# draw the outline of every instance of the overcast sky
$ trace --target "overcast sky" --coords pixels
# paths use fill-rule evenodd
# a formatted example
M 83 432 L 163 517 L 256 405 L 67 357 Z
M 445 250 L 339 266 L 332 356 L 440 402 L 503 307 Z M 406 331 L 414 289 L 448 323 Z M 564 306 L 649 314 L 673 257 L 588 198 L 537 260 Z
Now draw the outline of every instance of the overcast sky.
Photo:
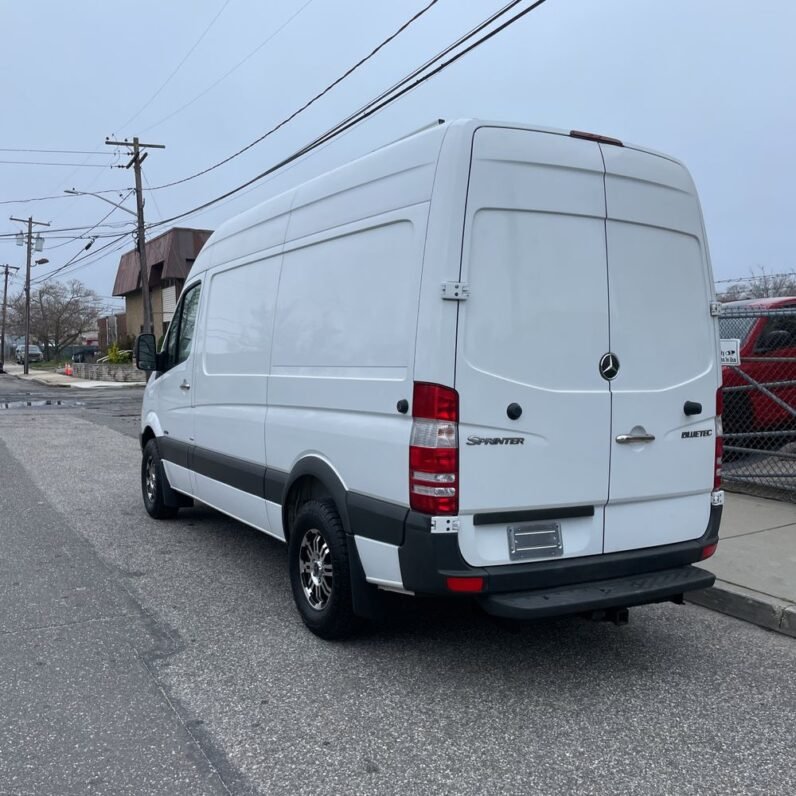
M 687 162 L 700 191 L 716 279 L 746 276 L 758 264 L 775 273 L 794 270 L 793 190 L 796 183 L 796 1 L 784 0 L 548 0 L 543 6 L 386 110 L 285 173 L 185 221 L 181 225 L 208 228 L 286 188 L 439 118 L 476 117 L 596 131 L 669 153 Z M 59 167 L 0 163 L 0 234 L 14 233 L 20 226 L 7 220 L 11 214 L 51 222 L 53 230 L 94 225 L 114 208 L 90 196 L 24 203 L 8 201 L 62 194 L 65 188 L 92 191 L 131 188 L 133 173 L 107 166 L 128 159 L 103 144 L 105 136 L 133 137 L 167 146 L 151 152 L 143 168 L 149 185 L 155 186 L 193 174 L 245 146 L 305 102 L 427 4 L 428 0 L 138 0 L 133 4 L 91 0 L 0 0 L 0 84 L 3 107 L 0 148 L 82 150 L 98 155 L 0 152 L 0 159 L 85 164 Z M 504 4 L 506 0 L 442 0 L 372 60 L 282 130 L 224 166 L 185 184 L 148 193 L 146 222 L 158 221 L 212 199 L 260 172 L 352 112 Z M 113 250 L 70 272 L 104 296 L 110 296 L 120 254 L 133 246 L 128 236 Z M 87 241 L 44 230 L 48 263 L 35 269 L 38 278 L 77 255 Z M 0 237 L 0 264 L 24 265 L 24 250 Z M 123 226 L 134 219 L 117 209 L 103 223 Z M 209 88 L 271 36 L 271 40 L 213 88 Z M 125 227 L 104 226 L 94 232 L 119 235 Z M 110 240 L 101 237 L 91 251 Z

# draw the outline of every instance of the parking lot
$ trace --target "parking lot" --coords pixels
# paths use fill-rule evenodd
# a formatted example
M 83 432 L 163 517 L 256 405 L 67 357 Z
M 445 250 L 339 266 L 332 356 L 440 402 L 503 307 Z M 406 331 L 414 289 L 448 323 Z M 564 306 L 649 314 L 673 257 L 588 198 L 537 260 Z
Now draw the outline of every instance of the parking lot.
M 793 793 L 796 789 L 793 749 L 795 641 L 693 605 L 636 608 L 627 627 L 568 619 L 516 627 L 498 624 L 476 611 L 395 596 L 384 625 L 348 643 L 324 643 L 305 630 L 292 605 L 282 545 L 203 507 L 184 511 L 177 521 L 154 523 L 143 511 L 138 488 L 137 390 L 96 391 L 76 405 L 24 405 L 26 401 L 73 399 L 74 390 L 33 390 L 8 376 L 0 378 L 0 402 L 15 405 L 0 412 L 0 537 L 3 607 L 0 623 L 0 792 L 9 794 L 274 793 Z

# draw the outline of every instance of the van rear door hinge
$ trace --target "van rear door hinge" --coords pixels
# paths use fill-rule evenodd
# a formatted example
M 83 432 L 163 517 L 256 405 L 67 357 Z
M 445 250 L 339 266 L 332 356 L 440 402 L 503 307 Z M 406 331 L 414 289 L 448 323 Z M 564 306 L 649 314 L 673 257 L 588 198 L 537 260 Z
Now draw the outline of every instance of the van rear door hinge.
M 713 317 L 718 317 L 721 313 L 721 304 L 718 302 L 710 302 L 710 315 Z
M 443 300 L 462 301 L 466 300 L 469 296 L 470 291 L 468 282 L 449 281 L 442 283 L 442 296 Z

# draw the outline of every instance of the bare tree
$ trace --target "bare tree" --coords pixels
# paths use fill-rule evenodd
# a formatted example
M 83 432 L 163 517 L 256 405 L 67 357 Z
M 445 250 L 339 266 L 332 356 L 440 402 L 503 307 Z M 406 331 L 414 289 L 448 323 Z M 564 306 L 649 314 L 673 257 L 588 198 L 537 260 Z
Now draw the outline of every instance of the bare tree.
M 750 270 L 751 278 L 731 285 L 720 294 L 720 300 L 725 301 L 731 301 L 743 299 L 765 298 L 787 296 L 796 296 L 796 273 L 784 274 L 770 274 L 762 265 Z
M 46 358 L 57 357 L 64 348 L 78 340 L 83 333 L 95 329 L 100 312 L 101 301 L 96 293 L 76 279 L 67 283 L 47 282 L 31 290 L 31 341 L 41 346 L 44 350 Z M 9 302 L 10 328 L 21 334 L 24 330 L 25 297 L 23 291 Z

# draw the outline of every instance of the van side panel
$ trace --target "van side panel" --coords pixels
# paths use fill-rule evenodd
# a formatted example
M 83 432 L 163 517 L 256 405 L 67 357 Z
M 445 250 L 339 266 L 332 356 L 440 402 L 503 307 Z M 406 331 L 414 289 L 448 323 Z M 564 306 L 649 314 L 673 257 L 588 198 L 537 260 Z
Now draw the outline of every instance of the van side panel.
M 267 420 L 268 466 L 287 473 L 304 457 L 319 456 L 329 463 L 349 492 L 406 505 L 408 485 L 408 448 L 411 420 L 395 408 L 400 399 L 411 400 L 412 369 L 420 274 L 428 208 L 427 201 L 287 243 L 278 297 Z M 322 203 L 316 210 L 325 219 Z
M 265 423 L 270 355 L 281 254 L 277 251 L 268 256 L 214 268 L 205 275 L 203 308 L 200 317 L 192 387 L 195 447 L 193 456 L 195 492 L 199 499 L 263 530 L 270 530 L 280 537 L 282 528 L 269 526 L 262 486 L 266 462 Z

